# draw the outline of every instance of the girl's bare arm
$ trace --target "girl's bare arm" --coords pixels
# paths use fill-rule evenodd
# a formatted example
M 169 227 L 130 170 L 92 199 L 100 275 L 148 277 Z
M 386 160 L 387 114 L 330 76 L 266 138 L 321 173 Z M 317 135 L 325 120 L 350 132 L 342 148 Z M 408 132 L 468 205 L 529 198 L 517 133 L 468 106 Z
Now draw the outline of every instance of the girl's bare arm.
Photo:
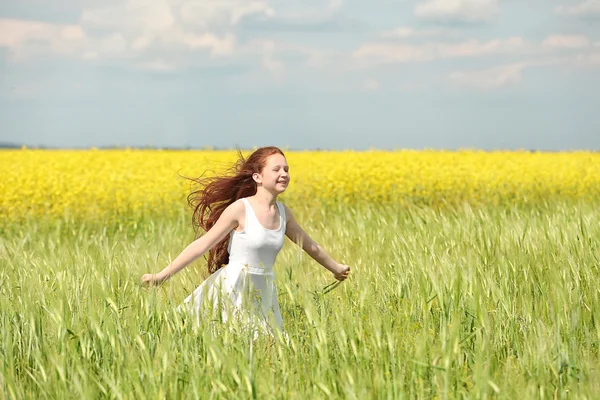
M 349 266 L 337 263 L 333 258 L 329 256 L 327 252 L 306 233 L 296 220 L 288 207 L 284 205 L 287 220 L 286 229 L 286 236 L 300 247 L 316 261 L 324 267 L 334 274 L 335 278 L 341 281 L 347 278 L 350 270 Z
M 186 267 L 195 260 L 201 256 L 215 245 L 234 229 L 238 226 L 239 217 L 244 211 L 242 202 L 234 202 L 225 209 L 213 227 L 205 234 L 191 243 L 167 266 L 157 274 L 144 274 L 141 279 L 143 283 L 161 283 L 167 280 L 178 272 Z

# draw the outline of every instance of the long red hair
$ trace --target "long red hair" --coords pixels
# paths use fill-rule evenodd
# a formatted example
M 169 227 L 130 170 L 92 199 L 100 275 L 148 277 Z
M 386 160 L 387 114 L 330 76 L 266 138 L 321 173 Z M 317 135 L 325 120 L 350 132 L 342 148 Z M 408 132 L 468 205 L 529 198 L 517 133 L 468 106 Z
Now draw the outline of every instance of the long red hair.
M 239 199 L 254 195 L 258 188 L 252 177 L 253 173 L 260 173 L 266 164 L 267 158 L 272 155 L 277 154 L 286 155 L 276 146 L 266 146 L 256 150 L 246 159 L 238 148 L 238 160 L 229 170 L 230 174 L 222 175 L 215 174 L 209 177 L 191 178 L 192 181 L 198 184 L 200 188 L 191 192 L 187 197 L 189 206 L 193 209 L 192 223 L 197 238 L 199 226 L 206 232 L 213 226 L 227 207 Z M 208 270 L 210 274 L 214 272 L 229 262 L 228 246 L 231 235 L 227 236 L 209 250 L 208 260 Z

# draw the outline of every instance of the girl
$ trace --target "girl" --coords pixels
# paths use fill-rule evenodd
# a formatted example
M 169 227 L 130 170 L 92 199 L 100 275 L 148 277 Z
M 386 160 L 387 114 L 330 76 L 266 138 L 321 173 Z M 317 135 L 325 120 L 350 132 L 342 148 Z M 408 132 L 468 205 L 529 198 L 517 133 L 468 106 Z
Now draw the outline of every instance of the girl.
M 350 267 L 336 262 L 304 231 L 295 219 L 290 209 L 277 200 L 277 196 L 285 191 L 290 181 L 289 169 L 284 154 L 278 147 L 262 147 L 252 153 L 246 161 L 240 153 L 238 162 L 234 166 L 234 176 L 205 178 L 201 183 L 205 183 L 204 188 L 190 194 L 188 201 L 194 209 L 193 218 L 194 224 L 203 228 L 207 232 L 187 246 L 170 264 L 157 274 L 144 274 L 141 279 L 143 285 L 157 285 L 164 282 L 209 250 L 208 265 L 210 276 L 183 301 L 188 311 L 199 312 L 204 300 L 208 299 L 213 306 L 222 306 L 221 300 L 229 300 L 234 312 L 247 311 L 260 326 L 268 328 L 273 326 L 281 331 L 283 325 L 275 287 L 273 266 L 284 241 L 284 234 L 320 264 L 331 272 L 338 281 L 344 281 L 349 275 Z M 226 312 L 221 315 L 226 319 Z

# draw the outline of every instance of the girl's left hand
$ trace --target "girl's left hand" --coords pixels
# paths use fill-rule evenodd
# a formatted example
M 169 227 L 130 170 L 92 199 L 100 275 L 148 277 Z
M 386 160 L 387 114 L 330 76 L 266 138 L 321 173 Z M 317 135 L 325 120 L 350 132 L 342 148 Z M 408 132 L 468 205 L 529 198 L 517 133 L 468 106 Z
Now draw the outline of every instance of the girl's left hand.
M 334 274 L 335 279 L 342 281 L 348 278 L 350 271 L 350 266 L 346 265 L 339 264 L 338 267 L 339 267 L 338 271 Z

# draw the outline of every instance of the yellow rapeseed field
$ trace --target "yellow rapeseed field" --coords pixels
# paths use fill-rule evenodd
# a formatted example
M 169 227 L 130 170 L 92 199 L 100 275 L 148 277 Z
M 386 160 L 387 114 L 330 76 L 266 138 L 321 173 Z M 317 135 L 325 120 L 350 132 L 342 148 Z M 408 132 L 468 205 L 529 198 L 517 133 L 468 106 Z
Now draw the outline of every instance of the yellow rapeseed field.
M 490 204 L 536 202 L 558 197 L 568 199 L 600 199 L 600 154 L 591 152 L 547 153 L 520 151 L 509 152 L 459 151 L 399 151 L 342 151 L 338 152 L 286 151 L 292 182 L 283 198 L 291 202 L 322 201 L 329 203 L 355 203 L 366 202 L 437 205 L 451 203 Z M 0 151 L 0 176 L 0 220 L 5 221 L 31 217 L 54 217 L 68 215 L 80 218 L 127 215 L 135 218 L 148 214 L 178 212 L 185 206 L 191 183 L 181 176 L 196 177 L 208 170 L 222 171 L 236 160 L 236 151 L 104 150 L 43 150 L 22 149 Z

